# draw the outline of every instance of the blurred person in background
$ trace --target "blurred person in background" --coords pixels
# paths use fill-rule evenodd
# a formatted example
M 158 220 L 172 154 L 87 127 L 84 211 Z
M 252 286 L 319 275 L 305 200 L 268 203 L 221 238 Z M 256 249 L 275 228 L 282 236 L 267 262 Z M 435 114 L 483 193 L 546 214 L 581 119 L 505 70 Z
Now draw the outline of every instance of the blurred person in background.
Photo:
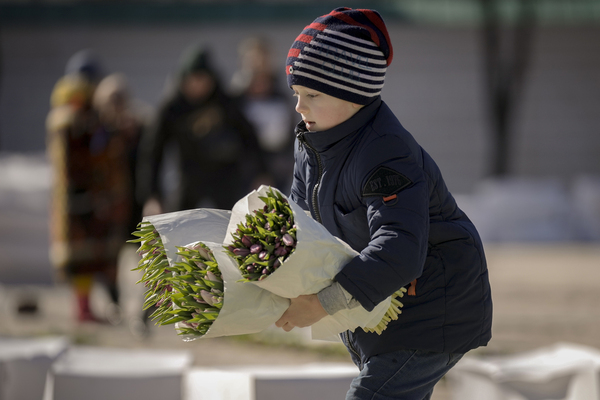
M 64 76 L 67 77 L 74 74 L 81 75 L 93 86 L 95 86 L 104 78 L 105 74 L 104 68 L 98 56 L 94 50 L 90 49 L 82 49 L 70 57 L 66 64 Z
M 239 44 L 238 51 L 240 66 L 232 77 L 230 90 L 233 96 L 238 99 L 243 113 L 256 129 L 260 146 L 266 155 L 266 164 L 275 187 L 286 193 L 290 190 L 293 167 L 293 149 L 294 137 L 291 133 L 295 125 L 296 119 L 291 104 L 281 91 L 278 85 L 278 79 L 273 67 L 271 47 L 268 41 L 264 37 L 254 36 L 244 40 Z
M 95 91 L 93 99 L 93 107 L 97 114 L 100 123 L 107 136 L 119 138 L 123 146 L 127 162 L 130 187 L 128 198 L 131 210 L 127 230 L 128 234 L 135 231 L 138 223 L 142 220 L 142 204 L 136 200 L 135 192 L 136 182 L 136 171 L 138 160 L 139 143 L 143 132 L 146 127 L 151 112 L 148 106 L 132 99 L 129 86 L 125 74 L 117 73 L 108 76 L 101 81 Z
M 211 59 L 209 51 L 202 47 L 194 46 L 182 54 L 179 69 L 173 89 L 164 99 L 148 132 L 144 134 L 140 146 L 138 177 L 138 197 L 144 201 L 144 216 L 199 207 L 208 208 L 231 209 L 235 202 L 252 190 L 260 183 L 269 183 L 255 132 L 234 100 L 225 93 Z M 178 159 L 176 167 L 179 180 L 172 204 L 168 202 L 161 186 L 160 175 L 166 148 L 175 143 Z
M 127 244 L 125 240 L 134 239 L 131 233 L 135 231 L 138 223 L 142 220 L 142 205 L 135 196 L 136 180 L 136 171 L 138 160 L 139 143 L 151 114 L 151 108 L 147 105 L 132 97 L 129 85 L 125 75 L 121 73 L 115 73 L 106 77 L 98 84 L 93 97 L 93 107 L 105 136 L 117 142 L 122 148 L 118 157 L 125 158 L 127 167 L 127 179 L 129 183 L 127 188 L 121 188 L 121 195 L 125 196 L 129 205 L 129 216 L 123 238 L 123 245 L 119 259 L 121 273 L 127 273 L 137 266 L 139 258 L 136 253 L 138 244 Z M 134 334 L 148 334 L 147 320 L 148 312 L 143 312 L 137 317 L 133 317 L 128 321 Z M 121 284 L 121 286 L 129 279 L 125 279 Z M 121 167 L 123 160 L 118 160 Z M 133 288 L 127 288 L 134 292 Z
M 92 100 L 97 87 L 98 75 L 90 72 L 101 71 L 94 57 L 78 57 L 79 68 L 70 60 L 66 74 L 56 83 L 51 96 L 51 110 L 47 118 L 47 150 L 54 177 L 51 198 L 50 227 L 50 257 L 60 279 L 66 279 L 73 287 L 76 298 L 78 320 L 82 322 L 105 322 L 105 318 L 98 317 L 90 308 L 90 294 L 95 278 L 99 278 L 107 287 L 111 303 L 106 312 L 107 321 L 118 323 L 119 294 L 117 284 L 117 259 L 128 233 L 132 210 L 131 199 L 133 195 L 129 171 L 127 142 L 124 136 L 103 127 L 99 118 L 92 106 Z

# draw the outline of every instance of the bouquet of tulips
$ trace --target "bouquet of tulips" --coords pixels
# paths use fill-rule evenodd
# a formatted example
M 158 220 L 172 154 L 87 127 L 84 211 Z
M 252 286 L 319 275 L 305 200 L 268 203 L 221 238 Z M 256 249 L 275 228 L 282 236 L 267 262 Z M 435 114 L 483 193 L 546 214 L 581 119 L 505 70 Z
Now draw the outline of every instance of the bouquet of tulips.
M 262 185 L 258 190 L 252 192 L 234 205 L 229 223 L 225 244 L 227 252 L 236 262 L 244 281 L 285 298 L 294 298 L 301 295 L 314 294 L 331 284 L 335 275 L 340 271 L 343 266 L 358 254 L 344 242 L 329 233 L 324 226 L 314 220 L 296 204 L 290 201 L 278 191 Z M 391 319 L 397 319 L 402 304 L 395 298 L 404 296 L 402 289 L 379 304 L 370 312 L 361 307 L 340 311 L 334 315 L 326 317 L 311 327 L 313 339 L 331 339 L 347 329 L 353 330 L 359 326 L 369 332 L 381 333 Z
M 308 294 L 315 294 L 332 283 L 334 277 L 346 263 L 358 254 L 344 242 L 332 235 L 298 206 L 278 191 L 269 187 L 262 186 L 236 203 L 231 211 L 200 209 L 163 214 L 144 218 L 135 233 L 142 257 L 136 269 L 143 271 L 141 282 L 147 287 L 145 308 L 156 307 L 151 317 L 161 325 L 173 324 L 184 340 L 252 333 L 266 329 L 282 316 L 289 305 L 289 299 Z M 326 317 L 311 327 L 313 339 L 338 340 L 338 333 L 362 327 L 366 332 L 382 333 L 390 320 L 397 319 L 402 305 L 397 298 L 403 296 L 405 290 L 401 289 L 369 312 L 361 307 L 339 311 L 335 315 Z
M 151 317 L 159 325 L 175 324 L 175 328 L 185 341 L 206 338 L 259 332 L 269 327 L 283 314 L 289 305 L 289 300 L 256 287 L 239 282 L 240 276 L 234 261 L 222 249 L 223 227 L 229 218 L 229 213 L 218 210 L 199 209 L 144 218 L 134 233 L 139 238 L 130 242 L 141 242 L 139 252 L 142 257 L 136 269 L 144 272 L 139 282 L 147 287 L 144 308 L 156 307 Z M 197 241 L 182 246 L 176 244 L 188 241 L 191 237 L 204 238 L 205 242 Z M 207 241 L 216 239 L 219 243 Z

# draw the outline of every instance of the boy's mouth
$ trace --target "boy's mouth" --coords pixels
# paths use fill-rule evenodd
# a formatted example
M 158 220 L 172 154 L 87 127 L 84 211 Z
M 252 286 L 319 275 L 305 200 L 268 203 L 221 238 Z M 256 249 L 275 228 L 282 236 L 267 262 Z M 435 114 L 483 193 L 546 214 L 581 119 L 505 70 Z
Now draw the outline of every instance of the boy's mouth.
M 314 127 L 315 123 L 314 121 L 309 121 L 305 120 L 304 122 L 306 127 L 309 131 L 313 129 L 310 128 Z

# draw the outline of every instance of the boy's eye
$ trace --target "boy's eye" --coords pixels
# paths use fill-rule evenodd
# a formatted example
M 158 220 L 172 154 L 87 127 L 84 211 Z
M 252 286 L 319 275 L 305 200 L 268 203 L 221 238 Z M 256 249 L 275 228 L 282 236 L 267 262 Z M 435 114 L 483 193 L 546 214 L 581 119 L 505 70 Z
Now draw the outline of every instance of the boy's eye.
M 295 91 L 294 91 L 292 95 L 293 97 L 297 97 L 312 98 L 310 99 L 315 98 L 319 96 L 319 93 L 302 93 Z

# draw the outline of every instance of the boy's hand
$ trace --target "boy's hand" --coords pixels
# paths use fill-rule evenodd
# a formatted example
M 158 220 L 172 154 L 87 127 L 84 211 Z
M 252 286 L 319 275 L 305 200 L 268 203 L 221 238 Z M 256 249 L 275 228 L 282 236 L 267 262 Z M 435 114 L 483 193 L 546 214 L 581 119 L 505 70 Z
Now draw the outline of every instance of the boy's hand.
M 310 326 L 317 322 L 324 317 L 328 315 L 322 306 L 316 294 L 304 295 L 291 299 L 291 303 L 289 307 L 275 324 L 276 326 L 281 328 L 287 332 L 291 331 L 295 326 L 300 328 Z

